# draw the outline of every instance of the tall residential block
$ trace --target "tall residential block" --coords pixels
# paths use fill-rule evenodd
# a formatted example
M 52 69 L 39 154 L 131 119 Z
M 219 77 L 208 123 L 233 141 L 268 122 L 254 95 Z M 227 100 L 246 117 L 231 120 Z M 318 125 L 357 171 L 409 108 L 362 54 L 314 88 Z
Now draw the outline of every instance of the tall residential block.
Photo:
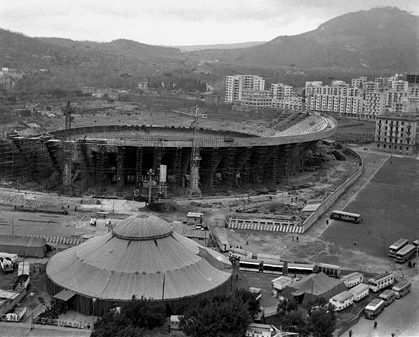
M 262 77 L 255 75 L 234 75 L 230 76 L 226 76 L 225 93 L 225 103 L 231 103 L 239 101 L 242 97 L 243 91 L 253 90 L 258 91 L 263 91 L 265 87 L 265 81 Z

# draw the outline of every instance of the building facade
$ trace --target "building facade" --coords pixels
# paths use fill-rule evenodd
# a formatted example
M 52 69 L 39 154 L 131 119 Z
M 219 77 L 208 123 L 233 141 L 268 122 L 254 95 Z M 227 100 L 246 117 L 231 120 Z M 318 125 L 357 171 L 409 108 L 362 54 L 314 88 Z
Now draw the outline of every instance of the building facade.
M 255 75 L 234 75 L 230 76 L 226 76 L 225 91 L 225 103 L 233 103 L 241 100 L 243 92 L 251 90 L 258 91 L 264 91 L 265 87 L 265 81 L 262 77 Z
M 387 152 L 408 155 L 413 155 L 417 154 L 419 141 L 418 138 L 419 132 L 418 128 L 419 124 L 419 116 L 411 117 L 407 116 L 403 117 L 381 116 L 376 119 L 376 125 L 375 140 L 377 149 Z

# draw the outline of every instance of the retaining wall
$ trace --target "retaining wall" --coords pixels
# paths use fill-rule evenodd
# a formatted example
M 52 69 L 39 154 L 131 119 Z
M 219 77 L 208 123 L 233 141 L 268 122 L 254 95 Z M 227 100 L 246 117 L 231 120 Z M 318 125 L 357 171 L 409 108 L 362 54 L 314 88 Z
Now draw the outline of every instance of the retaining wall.
M 360 168 L 350 177 L 335 190 L 327 197 L 318 209 L 314 212 L 304 221 L 303 226 L 303 233 L 310 228 L 313 224 L 315 222 L 327 211 L 346 190 L 360 177 L 364 169 L 364 164 L 362 159 L 359 154 L 352 150 L 348 148 L 345 151 L 356 157 L 360 160 Z

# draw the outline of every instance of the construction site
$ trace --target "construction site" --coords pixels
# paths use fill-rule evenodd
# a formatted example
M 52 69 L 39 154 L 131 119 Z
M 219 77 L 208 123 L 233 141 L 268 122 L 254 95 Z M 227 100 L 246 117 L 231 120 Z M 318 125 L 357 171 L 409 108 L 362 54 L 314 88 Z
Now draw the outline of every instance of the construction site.
M 64 128 L 27 136 L 16 133 L 8 133 L 7 138 L 0 141 L 0 175 L 4 181 L 15 181 L 20 184 L 33 183 L 46 190 L 57 190 L 74 195 L 81 195 L 89 190 L 99 195 L 105 192 L 125 193 L 130 199 L 133 194 L 139 201 L 152 189 L 152 197 L 167 197 L 167 193 L 177 196 L 198 196 L 249 188 L 253 186 L 273 186 L 287 182 L 288 178 L 303 170 L 307 166 L 319 165 L 319 159 L 308 156 L 319 140 L 330 137 L 336 131 L 336 123 L 332 118 L 304 113 L 285 114 L 278 119 L 274 127 L 253 128 L 248 130 L 238 123 L 206 120 L 207 115 L 200 109 L 189 109 L 188 113 L 170 112 L 150 112 L 147 119 L 142 118 L 145 113 L 138 113 L 134 124 L 130 113 L 114 110 L 120 118 L 113 125 L 114 116 L 101 116 L 102 126 L 95 123 L 88 124 L 89 117 L 75 114 L 69 102 L 63 110 Z M 177 120 L 172 125 L 171 120 Z

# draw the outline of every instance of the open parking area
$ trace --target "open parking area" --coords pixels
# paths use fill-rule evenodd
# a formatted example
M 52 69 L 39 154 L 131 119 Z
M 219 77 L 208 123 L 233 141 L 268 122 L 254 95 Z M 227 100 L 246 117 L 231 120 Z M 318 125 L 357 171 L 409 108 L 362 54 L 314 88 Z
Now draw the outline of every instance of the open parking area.
M 344 210 L 361 214 L 363 218 L 363 223 L 357 224 L 334 221 L 323 234 L 322 238 L 347 248 L 354 247 L 354 240 L 357 244 L 356 248 L 368 254 L 379 256 L 386 256 L 389 245 L 401 237 L 407 238 L 411 240 L 417 239 L 418 235 L 419 201 L 419 161 L 411 158 L 401 158 L 392 156 L 381 168 L 369 183 Z

